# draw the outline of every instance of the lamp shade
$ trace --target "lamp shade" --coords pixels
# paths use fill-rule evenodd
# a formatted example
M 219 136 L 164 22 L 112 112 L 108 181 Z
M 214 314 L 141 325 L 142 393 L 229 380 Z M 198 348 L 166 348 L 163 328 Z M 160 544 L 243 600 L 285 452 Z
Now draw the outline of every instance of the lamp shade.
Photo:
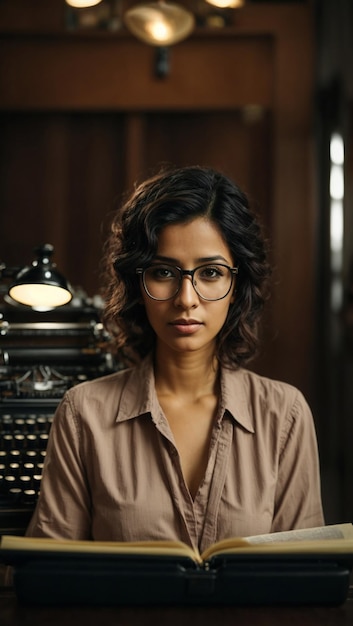
M 71 287 L 65 278 L 56 270 L 56 266 L 51 262 L 50 258 L 54 250 L 52 244 L 46 244 L 36 249 L 39 258 L 33 262 L 31 266 L 21 269 L 16 276 L 8 291 L 9 296 L 16 302 L 32 307 L 33 309 L 45 311 L 68 303 L 72 298 Z
M 74 7 L 75 8 L 88 8 L 96 5 L 100 3 L 102 1 L 100 0 L 66 0 L 66 3 L 70 6 Z
M 208 3 L 219 8 L 240 8 L 245 5 L 245 0 L 206 0 Z
M 168 3 L 161 0 L 158 2 L 140 4 L 126 11 L 124 15 L 124 21 L 127 28 L 139 39 L 148 44 L 158 46 L 168 46 L 176 43 L 186 38 L 192 31 L 194 27 L 195 21 L 193 14 L 181 6 L 173 3 Z

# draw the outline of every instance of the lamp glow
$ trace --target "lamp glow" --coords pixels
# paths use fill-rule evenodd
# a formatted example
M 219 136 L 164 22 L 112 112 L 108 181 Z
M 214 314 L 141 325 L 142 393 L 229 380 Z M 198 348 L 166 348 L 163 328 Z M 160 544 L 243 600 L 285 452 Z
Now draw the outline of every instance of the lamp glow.
M 63 288 L 52 285 L 28 284 L 21 285 L 15 285 L 9 289 L 9 296 L 18 303 L 31 307 L 37 310 L 49 310 L 68 303 L 72 298 L 71 294 Z
M 96 5 L 100 3 L 102 0 L 66 0 L 66 3 L 70 6 L 76 8 L 88 8 Z
M 154 2 L 147 4 L 141 4 L 134 7 L 127 11 L 124 16 L 124 21 L 127 27 L 137 38 L 151 45 L 162 46 L 168 46 L 176 43 L 186 38 L 192 32 L 195 23 L 194 16 L 188 11 L 179 5 L 165 2 L 161 0 L 158 2 Z
M 156 42 L 165 43 L 171 36 L 171 30 L 168 24 L 162 21 L 155 21 L 146 25 L 146 30 Z
M 240 8 L 245 5 L 245 0 L 206 0 L 208 3 L 219 8 Z
M 56 270 L 56 266 L 51 262 L 50 258 L 54 249 L 50 244 L 46 244 L 37 248 L 38 259 L 33 262 L 31 266 L 23 268 L 16 274 L 8 291 L 10 298 L 18 303 L 31 307 L 36 310 L 41 311 L 49 310 L 66 304 L 71 301 L 72 297 L 71 287 L 65 278 Z

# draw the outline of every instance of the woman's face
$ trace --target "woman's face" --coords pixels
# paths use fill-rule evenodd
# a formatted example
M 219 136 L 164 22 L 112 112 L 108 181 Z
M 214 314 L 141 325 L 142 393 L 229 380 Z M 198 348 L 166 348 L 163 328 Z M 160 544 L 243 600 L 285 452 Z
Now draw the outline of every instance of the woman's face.
M 169 300 L 159 301 L 151 299 L 145 291 L 141 282 L 141 290 L 143 301 L 148 319 L 157 336 L 157 351 L 161 350 L 181 353 L 185 352 L 200 351 L 210 354 L 215 350 L 216 338 L 226 319 L 230 304 L 234 301 L 235 279 L 229 292 L 222 300 L 208 301 L 201 298 L 196 292 L 192 283 L 191 276 L 183 276 L 181 287 L 178 294 Z M 216 226 L 208 220 L 202 217 L 195 219 L 188 223 L 166 226 L 159 235 L 157 253 L 152 263 L 166 263 L 170 265 L 177 266 L 184 270 L 191 270 L 200 265 L 220 263 L 233 267 L 234 261 L 228 247 Z

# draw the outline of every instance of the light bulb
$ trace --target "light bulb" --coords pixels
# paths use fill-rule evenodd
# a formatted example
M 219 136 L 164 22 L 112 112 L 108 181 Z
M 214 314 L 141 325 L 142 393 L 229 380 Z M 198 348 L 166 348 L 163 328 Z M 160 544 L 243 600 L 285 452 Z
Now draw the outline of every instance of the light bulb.
M 192 31 L 194 27 L 195 21 L 193 14 L 177 4 L 162 1 L 137 5 L 126 11 L 123 19 L 128 29 L 139 39 L 148 44 L 158 46 L 162 45 L 167 46 L 174 44 L 186 38 Z
M 66 3 L 71 6 L 75 8 L 88 8 L 96 5 L 100 3 L 102 0 L 66 0 Z
M 208 3 L 219 8 L 239 8 L 245 5 L 245 0 L 206 0 Z

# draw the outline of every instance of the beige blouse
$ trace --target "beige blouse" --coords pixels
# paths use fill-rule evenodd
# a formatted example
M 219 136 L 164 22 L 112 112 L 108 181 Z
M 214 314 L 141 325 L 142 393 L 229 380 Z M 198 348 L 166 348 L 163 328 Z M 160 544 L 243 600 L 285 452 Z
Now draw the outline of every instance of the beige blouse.
M 39 500 L 27 532 L 29 536 L 117 541 L 179 539 L 202 551 L 215 541 L 232 536 L 246 536 L 323 524 L 317 444 L 311 412 L 301 393 L 290 385 L 262 377 L 243 369 L 233 370 L 223 369 L 221 375 L 221 395 L 218 413 L 213 430 L 206 473 L 193 500 L 183 478 L 179 457 L 170 428 L 156 396 L 152 363 L 148 357 L 140 366 L 75 386 L 67 392 L 57 410 L 50 435 Z

